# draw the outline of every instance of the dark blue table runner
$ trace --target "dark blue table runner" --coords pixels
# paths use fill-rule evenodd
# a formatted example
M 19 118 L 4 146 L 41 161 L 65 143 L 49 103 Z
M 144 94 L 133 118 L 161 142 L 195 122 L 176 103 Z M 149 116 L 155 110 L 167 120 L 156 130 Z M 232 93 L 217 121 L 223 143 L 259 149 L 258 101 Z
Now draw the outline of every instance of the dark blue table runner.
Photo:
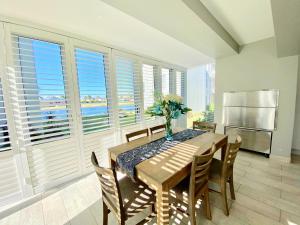
M 181 131 L 173 135 L 173 141 L 166 141 L 165 137 L 138 147 L 132 150 L 122 153 L 117 156 L 116 162 L 118 167 L 129 176 L 133 180 L 135 180 L 135 166 L 143 161 L 152 157 L 180 143 L 193 138 L 202 134 L 206 131 L 188 129 L 187 130 Z

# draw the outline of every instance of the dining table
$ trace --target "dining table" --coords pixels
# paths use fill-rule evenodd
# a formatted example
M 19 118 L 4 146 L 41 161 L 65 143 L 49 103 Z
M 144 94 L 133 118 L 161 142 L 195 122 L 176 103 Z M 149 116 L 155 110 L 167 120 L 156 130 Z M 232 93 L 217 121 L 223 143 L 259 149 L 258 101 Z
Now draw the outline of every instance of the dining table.
M 170 190 L 189 175 L 194 154 L 203 154 L 210 150 L 213 143 L 216 145 L 216 149 L 221 151 L 221 159 L 224 160 L 228 139 L 228 135 L 206 132 L 189 140 L 187 140 L 179 143 L 156 155 L 141 162 L 135 166 L 135 175 L 137 179 L 143 182 L 156 192 L 157 225 L 166 225 L 170 223 L 170 209 L 169 194 Z M 112 147 L 108 149 L 109 153 L 110 161 L 112 168 L 116 167 L 116 163 L 118 155 L 163 138 L 164 138 L 165 132 L 160 132 Z

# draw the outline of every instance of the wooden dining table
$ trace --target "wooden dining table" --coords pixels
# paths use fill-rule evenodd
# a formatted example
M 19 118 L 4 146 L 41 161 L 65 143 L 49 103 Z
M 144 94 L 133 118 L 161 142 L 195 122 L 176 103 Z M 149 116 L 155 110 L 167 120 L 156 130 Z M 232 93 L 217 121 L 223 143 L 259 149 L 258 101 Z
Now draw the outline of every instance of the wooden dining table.
M 162 225 L 169 224 L 170 220 L 169 209 L 169 194 L 170 190 L 186 177 L 190 174 L 190 170 L 192 162 L 193 155 L 198 154 L 202 154 L 208 151 L 214 142 L 217 149 L 221 149 L 221 158 L 224 159 L 228 138 L 226 135 L 207 132 L 198 136 L 178 144 L 172 147 L 167 150 L 139 163 L 135 168 L 137 178 L 145 183 L 152 189 L 156 191 L 157 220 L 157 224 Z M 115 167 L 117 156 L 122 153 L 154 141 L 164 137 L 164 132 L 160 132 L 146 137 L 140 138 L 136 140 L 113 147 L 108 149 L 112 168 Z

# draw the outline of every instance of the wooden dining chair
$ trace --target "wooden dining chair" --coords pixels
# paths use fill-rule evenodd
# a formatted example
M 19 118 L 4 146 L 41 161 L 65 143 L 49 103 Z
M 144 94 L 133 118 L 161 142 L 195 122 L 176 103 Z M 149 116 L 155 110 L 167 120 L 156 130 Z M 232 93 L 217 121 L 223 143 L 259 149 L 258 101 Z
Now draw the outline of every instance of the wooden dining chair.
M 193 160 L 192 164 L 190 177 L 186 178 L 171 190 L 170 197 L 170 201 L 177 204 L 181 205 L 182 203 L 188 206 L 188 211 L 187 213 L 190 217 L 191 225 L 196 225 L 196 217 L 195 213 L 196 213 L 195 207 L 198 199 L 203 199 L 203 209 L 206 216 L 210 221 L 212 219 L 209 198 L 208 180 L 209 176 L 209 172 L 213 156 L 216 149 L 214 144 L 209 152 L 203 155 L 197 155 L 193 156 Z M 177 209 L 181 211 L 179 207 Z
M 155 126 L 150 128 L 150 131 L 151 135 L 155 133 L 161 132 L 166 130 L 165 125 L 166 124 L 162 124 L 162 125 Z
M 108 215 L 111 211 L 117 218 L 119 225 L 125 225 L 125 221 L 139 213 L 147 208 L 151 207 L 152 213 L 147 217 L 143 220 L 136 224 L 143 224 L 152 220 L 155 216 L 155 206 L 154 208 L 155 200 L 155 193 L 144 184 L 139 182 L 140 183 L 135 183 L 129 178 L 127 176 L 118 181 L 116 176 L 116 172 L 114 169 L 101 167 L 99 165 L 96 156 L 94 152 L 92 152 L 91 159 L 93 165 L 100 183 L 102 192 L 103 214 L 103 225 L 108 225 Z
M 204 130 L 210 132 L 215 133 L 216 128 L 217 124 L 215 123 L 205 122 L 193 121 L 193 129 L 197 129 Z
M 238 152 L 241 145 L 242 140 L 240 136 L 237 136 L 235 143 L 228 143 L 226 151 L 225 156 L 223 161 L 213 158 L 212 162 L 210 175 L 209 177 L 209 181 L 217 184 L 220 188 L 220 192 L 222 199 L 222 201 L 224 209 L 224 214 L 228 216 L 229 212 L 227 200 L 227 197 L 226 186 L 228 182 L 230 186 L 231 199 L 235 201 L 235 196 L 233 178 L 233 169 L 235 160 Z M 210 189 L 210 190 L 215 191 L 215 190 Z
M 149 136 L 149 132 L 148 129 L 145 129 L 137 131 L 127 134 L 126 135 L 127 142 L 130 142 L 133 137 L 134 139 L 135 140 L 142 137 Z

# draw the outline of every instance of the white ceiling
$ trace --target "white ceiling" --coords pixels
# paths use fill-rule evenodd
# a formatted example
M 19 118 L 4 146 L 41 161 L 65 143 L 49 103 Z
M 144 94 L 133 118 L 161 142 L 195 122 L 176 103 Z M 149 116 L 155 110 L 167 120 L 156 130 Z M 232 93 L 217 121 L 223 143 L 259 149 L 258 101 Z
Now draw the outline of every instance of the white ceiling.
M 274 29 L 271 8 L 270 0 L 201 0 L 201 1 L 215 17 L 240 45 L 246 44 L 267 38 L 274 36 Z
M 104 2 L 126 13 L 172 37 L 201 52 L 211 57 L 215 58 L 226 57 L 226 56 L 236 54 L 236 50 L 225 41 L 222 36 L 211 27 L 211 24 L 209 24 L 200 16 L 187 5 L 184 0 L 116 0 L 101 0 Z M 196 4 L 191 4 L 197 12 L 202 7 Z M 194 3 L 201 3 L 197 0 L 190 0 Z M 200 13 L 206 14 L 201 9 Z
M 192 67 L 204 63 L 213 62 L 212 58 L 208 57 L 191 47 L 128 15 L 115 8 L 110 6 L 99 0 L 30 0 L 0 0 L 0 15 L 21 19 L 44 25 L 69 32 L 85 36 L 89 38 L 126 49 L 172 63 L 187 67 Z

